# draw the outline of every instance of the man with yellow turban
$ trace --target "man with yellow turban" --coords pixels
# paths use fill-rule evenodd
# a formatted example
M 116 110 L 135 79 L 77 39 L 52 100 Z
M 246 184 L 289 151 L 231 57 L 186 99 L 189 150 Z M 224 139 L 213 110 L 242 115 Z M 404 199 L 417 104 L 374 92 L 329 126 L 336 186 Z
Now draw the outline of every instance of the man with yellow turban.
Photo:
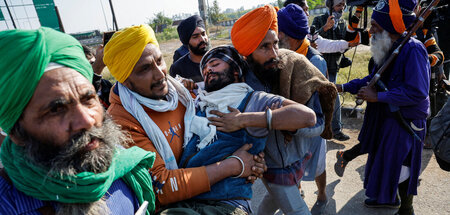
M 0 127 L 9 135 L 2 143 L 0 156 L 4 169 L 0 169 L 0 214 L 134 214 L 139 210 L 139 206 L 148 202 L 146 214 L 152 214 L 154 210 L 154 196 L 152 189 L 151 177 L 147 170 L 151 167 L 155 158 L 155 154 L 136 147 L 128 149 L 123 148 L 130 140 L 110 118 L 106 116 L 91 82 L 93 74 L 91 66 L 85 58 L 82 47 L 74 37 L 44 27 L 36 30 L 12 30 L 0 32 L 0 54 L 2 58 L 0 65 L 0 99 L 2 103 L 0 110 Z
M 239 175 L 241 164 L 237 159 L 226 159 L 205 166 L 181 169 L 178 165 L 184 147 L 195 134 L 202 137 L 208 134 L 207 130 L 193 129 L 191 125 L 195 125 L 199 119 L 195 115 L 194 103 L 190 93 L 182 84 L 167 74 L 167 69 L 153 31 L 148 25 L 141 25 L 127 28 L 116 32 L 105 47 L 104 54 L 104 61 L 111 73 L 118 81 L 110 95 L 111 105 L 108 109 L 114 120 L 130 133 L 135 145 L 149 151 L 156 152 L 155 165 L 150 169 L 154 182 L 154 186 L 159 202 L 163 207 L 176 202 L 189 199 L 202 193 L 210 191 L 211 186 L 228 177 Z M 232 154 L 241 157 L 247 171 L 241 177 L 254 181 L 264 170 L 261 156 L 254 156 L 246 151 L 251 148 L 247 145 Z M 218 201 L 204 202 L 186 201 L 186 205 L 192 204 L 200 208 L 222 208 L 221 213 L 227 214 L 237 210 L 235 206 Z M 254 171 L 249 170 L 254 167 Z
M 303 138 L 305 133 L 316 133 L 327 139 L 332 138 L 331 125 L 331 120 L 334 107 L 334 103 L 337 93 L 333 83 L 329 82 L 326 78 L 305 56 L 289 50 L 278 48 L 278 36 L 277 11 L 273 6 L 267 5 L 249 12 L 236 21 L 231 31 L 232 43 L 239 52 L 246 57 L 251 69 L 244 79 L 254 89 L 273 93 L 306 105 L 315 105 L 312 98 L 317 94 L 320 101 L 319 110 L 316 110 L 316 125 L 310 128 L 300 129 L 293 133 L 289 132 L 273 131 L 269 134 L 265 151 L 268 170 L 264 175 L 264 182 L 271 195 L 273 204 L 262 205 L 257 212 L 263 214 L 268 211 L 272 211 L 273 207 L 280 207 L 285 214 L 306 214 L 310 213 L 298 190 L 298 185 L 307 167 L 307 163 L 299 163 L 305 156 L 317 160 L 318 152 L 312 158 L 310 152 L 314 151 L 318 144 L 306 144 Z M 327 201 L 326 195 L 322 195 L 320 200 L 325 206 Z M 281 175 L 289 176 L 290 180 L 279 180 Z M 315 172 L 308 173 L 306 174 L 315 174 Z
M 417 3 L 417 0 L 381 0 L 374 8 L 372 16 L 370 32 L 371 36 L 371 51 L 375 64 L 374 68 L 369 75 L 361 79 L 356 79 L 342 85 L 337 86 L 339 91 L 349 92 L 368 102 L 363 123 L 358 139 L 361 145 L 345 152 L 338 153 L 338 163 L 345 167 L 349 157 L 359 153 L 369 153 L 365 169 L 364 186 L 368 198 L 364 201 L 367 207 L 399 207 L 398 215 L 409 215 L 414 214 L 412 203 L 413 195 L 417 194 L 418 180 L 421 168 L 421 154 L 426 131 L 426 119 L 429 113 L 430 100 L 428 95 L 430 84 L 430 65 L 426 49 L 422 43 L 415 38 L 411 38 L 406 42 L 396 58 L 382 75 L 380 79 L 386 87 L 369 88 L 367 84 L 384 64 L 387 57 L 393 53 L 404 39 L 402 35 L 405 31 L 414 21 L 416 17 L 413 10 Z M 399 121 L 396 115 L 397 113 L 404 117 L 404 122 Z M 403 126 L 405 122 L 408 126 Z M 413 131 L 416 137 L 412 135 Z

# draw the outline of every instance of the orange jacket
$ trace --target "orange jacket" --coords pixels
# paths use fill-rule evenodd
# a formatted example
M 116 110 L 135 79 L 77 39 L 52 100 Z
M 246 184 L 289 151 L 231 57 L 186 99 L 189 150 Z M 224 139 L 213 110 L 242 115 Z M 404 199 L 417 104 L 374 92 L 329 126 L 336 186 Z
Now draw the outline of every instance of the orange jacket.
M 158 200 L 161 205 L 165 205 L 191 198 L 199 194 L 210 191 L 210 185 L 205 166 L 201 167 L 183 169 L 169 170 L 165 168 L 165 164 L 155 147 L 138 121 L 129 113 L 123 107 L 119 97 L 114 91 L 115 85 L 110 92 L 110 100 L 111 104 L 107 111 L 113 118 L 115 122 L 122 126 L 122 128 L 130 133 L 134 143 L 130 147 L 135 145 L 149 151 L 156 152 L 156 159 L 154 164 L 150 171 L 153 181 L 154 190 Z M 144 106 L 143 107 L 146 112 L 161 129 L 165 135 L 170 145 L 175 157 L 178 162 L 181 157 L 184 134 L 184 119 L 185 107 L 179 102 L 178 106 L 176 110 L 162 113 L 154 111 Z

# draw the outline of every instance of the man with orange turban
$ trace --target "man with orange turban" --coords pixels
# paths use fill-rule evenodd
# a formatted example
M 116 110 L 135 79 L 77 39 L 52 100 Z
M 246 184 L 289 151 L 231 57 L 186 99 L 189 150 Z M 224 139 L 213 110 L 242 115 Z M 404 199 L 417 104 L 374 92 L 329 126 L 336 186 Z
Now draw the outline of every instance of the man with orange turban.
M 304 173 L 309 174 L 311 172 L 304 172 L 308 164 L 302 160 L 316 159 L 317 153 L 311 157 L 311 152 L 318 148 L 319 144 L 306 144 L 303 136 L 307 133 L 313 136 L 321 136 L 327 139 L 332 138 L 331 121 L 337 91 L 333 83 L 329 82 L 326 78 L 305 56 L 286 49 L 278 49 L 278 36 L 277 11 L 273 6 L 267 5 L 250 12 L 241 17 L 234 25 L 231 32 L 232 43 L 239 52 L 246 57 L 251 69 L 245 76 L 246 82 L 254 89 L 273 93 L 309 106 L 316 111 L 316 124 L 311 127 L 298 130 L 294 132 L 271 131 L 268 138 L 265 151 L 268 170 L 264 175 L 263 181 L 270 194 L 265 198 L 271 198 L 273 201 L 263 201 L 270 203 L 259 206 L 258 214 L 270 213 L 275 207 L 279 207 L 285 214 L 310 214 L 309 209 L 300 196 L 298 185 Z M 321 207 L 322 212 L 327 201 L 326 195 L 323 195 Z M 317 103 L 319 99 L 320 104 L 317 109 L 313 108 Z M 318 95 L 317 102 L 313 101 L 314 95 Z
M 417 195 L 418 178 L 420 174 L 422 149 L 426 131 L 426 119 L 429 113 L 429 100 L 430 66 L 426 49 L 422 43 L 415 38 L 411 38 L 406 42 L 396 58 L 382 75 L 380 80 L 385 84 L 387 91 L 368 87 L 366 83 L 370 81 L 378 70 L 385 62 L 386 58 L 392 54 L 403 40 L 402 34 L 415 20 L 414 8 L 417 2 L 416 0 L 381 0 L 374 9 L 372 16 L 370 32 L 372 36 L 371 41 L 371 51 L 375 63 L 375 67 L 368 76 L 361 79 L 356 79 L 342 85 L 337 86 L 340 91 L 350 92 L 367 101 L 367 105 L 363 125 L 358 138 L 361 144 L 359 152 L 369 154 L 365 170 L 364 187 L 369 198 L 365 202 L 366 207 L 379 207 L 383 205 L 389 207 L 401 206 L 397 214 L 404 215 L 414 214 L 412 203 L 413 195 Z M 399 111 L 412 131 L 408 131 L 395 117 L 395 108 Z M 346 153 L 342 153 L 338 158 L 343 165 L 346 161 Z M 413 131 L 419 138 L 412 136 Z M 400 197 L 400 200 L 397 195 L 397 190 Z
M 156 153 L 156 160 L 150 171 L 152 175 L 155 192 L 158 202 L 162 208 L 172 203 L 183 201 L 187 205 L 191 204 L 200 209 L 217 208 L 224 214 L 228 211 L 240 211 L 235 206 L 219 201 L 204 202 L 184 201 L 205 192 L 211 191 L 211 186 L 229 177 L 237 175 L 244 165 L 247 172 L 239 176 L 253 181 L 264 171 L 263 159 L 259 156 L 254 156 L 246 151 L 252 147 L 248 144 L 232 153 L 242 159 L 242 163 L 236 159 L 226 159 L 203 166 L 190 168 L 182 168 L 178 166 L 183 150 L 183 145 L 188 143 L 195 134 L 199 136 L 208 135 L 207 129 L 192 129 L 191 125 L 199 121 L 195 116 L 195 109 L 193 100 L 188 90 L 179 82 L 167 74 L 167 68 L 153 31 L 147 24 L 126 28 L 115 33 L 104 49 L 104 61 L 111 73 L 118 81 L 110 94 L 110 100 L 111 104 L 108 110 L 114 120 L 130 133 L 135 145 Z

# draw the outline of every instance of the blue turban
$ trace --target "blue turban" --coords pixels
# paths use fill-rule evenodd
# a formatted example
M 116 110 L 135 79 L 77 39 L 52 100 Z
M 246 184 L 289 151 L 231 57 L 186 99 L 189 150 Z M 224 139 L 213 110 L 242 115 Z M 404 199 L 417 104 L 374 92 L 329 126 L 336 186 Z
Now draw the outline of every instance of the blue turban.
M 279 31 L 284 33 L 290 37 L 296 39 L 300 40 L 304 39 L 309 32 L 308 22 L 308 18 L 305 13 L 301 7 L 295 4 L 290 4 L 283 8 L 277 12 L 278 18 Z
M 372 19 L 376 21 L 382 28 L 390 33 L 395 34 L 402 34 L 414 21 L 416 17 L 414 11 L 413 11 L 417 3 L 417 0 L 380 0 L 373 10 Z

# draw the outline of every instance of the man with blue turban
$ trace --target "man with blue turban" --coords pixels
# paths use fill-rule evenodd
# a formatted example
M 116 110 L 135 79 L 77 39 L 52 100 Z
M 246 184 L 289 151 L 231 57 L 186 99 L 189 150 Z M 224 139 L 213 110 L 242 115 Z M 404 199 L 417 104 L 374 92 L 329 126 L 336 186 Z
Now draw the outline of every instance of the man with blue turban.
M 105 115 L 94 88 L 91 83 L 93 74 L 91 66 L 85 57 L 81 46 L 75 38 L 48 28 L 43 27 L 36 30 L 12 30 L 0 32 L 0 54 L 2 58 L 0 65 L 0 79 L 3 83 L 0 87 L 0 126 L 9 136 L 2 142 L 0 155 L 4 169 L 0 169 L 0 214 L 21 214 L 25 213 L 58 214 L 134 214 L 142 204 L 149 203 L 146 214 L 154 213 L 154 195 L 152 191 L 151 178 L 147 170 L 153 165 L 155 154 L 136 147 L 125 150 L 122 145 L 126 145 L 129 139 L 111 119 Z
M 426 119 L 429 113 L 429 102 L 430 65 L 427 52 L 423 44 L 415 38 L 411 38 L 406 42 L 396 58 L 382 75 L 380 79 L 388 90 L 377 88 L 368 87 L 367 84 L 387 59 L 400 44 L 404 38 L 403 33 L 415 21 L 415 15 L 413 11 L 417 1 L 413 0 L 380 0 L 376 6 L 372 15 L 370 32 L 372 36 L 371 41 L 371 50 L 375 65 L 370 75 L 363 78 L 353 80 L 348 83 L 337 86 L 339 91 L 349 92 L 368 102 L 361 131 L 358 138 L 361 145 L 356 152 L 369 154 L 365 170 L 364 187 L 369 198 L 365 202 L 366 207 L 378 207 L 382 205 L 390 207 L 398 206 L 401 201 L 399 215 L 409 215 L 414 214 L 412 203 L 413 195 L 417 195 L 418 178 L 420 174 L 421 164 L 421 156 L 426 130 Z M 409 127 L 420 138 L 416 138 L 405 129 L 394 115 L 397 108 Z M 337 156 L 342 165 L 346 165 L 346 154 L 342 153 Z M 396 195 L 398 191 L 400 198 Z
M 277 12 L 278 17 L 279 33 L 278 35 L 280 48 L 289 49 L 306 57 L 314 66 L 318 68 L 325 77 L 327 76 L 327 66 L 326 62 L 317 50 L 310 46 L 310 42 L 306 37 L 309 33 L 308 18 L 307 14 L 299 5 L 291 3 Z M 313 133 L 311 132 L 305 132 L 299 139 L 301 144 L 306 144 L 305 148 L 309 147 L 308 151 L 312 152 L 312 157 L 307 166 L 305 175 L 302 180 L 307 181 L 311 181 L 315 180 L 318 190 L 317 200 L 311 211 L 312 214 L 320 214 L 325 211 L 325 208 L 328 202 L 326 194 L 326 173 L 325 169 L 326 161 L 326 140 L 320 137 L 320 132 Z M 316 116 L 320 117 L 318 127 L 324 125 L 324 116 L 322 111 L 318 93 L 316 93 L 311 96 L 309 103 L 311 108 L 316 112 Z

